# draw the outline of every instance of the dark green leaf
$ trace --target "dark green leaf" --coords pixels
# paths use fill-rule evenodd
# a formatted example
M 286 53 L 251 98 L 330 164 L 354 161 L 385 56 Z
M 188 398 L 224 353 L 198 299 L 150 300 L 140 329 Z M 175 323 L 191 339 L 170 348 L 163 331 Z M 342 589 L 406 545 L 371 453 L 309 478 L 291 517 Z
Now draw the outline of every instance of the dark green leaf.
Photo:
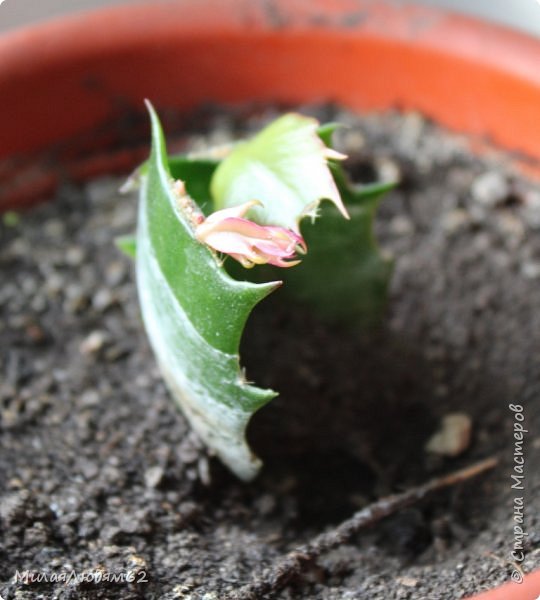
M 152 150 L 147 172 L 142 181 L 137 238 L 137 279 L 140 303 L 147 332 L 163 375 L 174 398 L 200 436 L 238 476 L 248 480 L 256 474 L 260 464 L 245 442 L 245 429 L 252 414 L 275 395 L 273 391 L 259 389 L 246 383 L 239 365 L 238 346 L 245 323 L 253 307 L 276 287 L 276 282 L 262 285 L 236 281 L 229 276 L 209 249 L 196 240 L 185 203 L 175 193 L 161 127 L 155 112 L 150 108 L 152 124 Z M 185 173 L 194 166 L 175 159 L 173 163 L 174 175 Z M 204 189 L 199 188 L 197 193 L 204 194 Z

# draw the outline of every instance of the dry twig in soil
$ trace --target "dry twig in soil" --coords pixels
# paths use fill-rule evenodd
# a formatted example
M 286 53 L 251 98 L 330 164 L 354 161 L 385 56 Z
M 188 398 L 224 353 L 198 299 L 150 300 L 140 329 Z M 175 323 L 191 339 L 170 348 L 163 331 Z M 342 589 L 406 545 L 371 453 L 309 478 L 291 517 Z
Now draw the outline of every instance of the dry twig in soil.
M 412 488 L 402 493 L 389 496 L 381 499 L 357 512 L 353 516 L 334 528 L 315 537 L 311 542 L 296 549 L 278 560 L 250 583 L 227 596 L 227 600 L 259 600 L 269 594 L 276 593 L 287 585 L 292 579 L 300 574 L 305 566 L 314 561 L 322 554 L 344 543 L 360 530 L 376 523 L 382 519 L 395 513 L 423 499 L 428 495 L 441 489 L 455 485 L 470 479 L 495 467 L 498 462 L 496 458 L 490 458 L 463 469 L 432 480 L 420 486 Z

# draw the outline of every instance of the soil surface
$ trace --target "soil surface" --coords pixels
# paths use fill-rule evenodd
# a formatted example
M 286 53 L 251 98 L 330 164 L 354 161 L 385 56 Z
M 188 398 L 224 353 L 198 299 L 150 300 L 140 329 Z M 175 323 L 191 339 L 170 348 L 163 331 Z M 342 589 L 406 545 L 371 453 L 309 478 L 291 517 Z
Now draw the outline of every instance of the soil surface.
M 480 158 L 471 156 L 466 139 L 442 131 L 416 114 L 356 115 L 330 107 L 304 107 L 324 120 L 340 121 L 350 126 L 339 134 L 340 148 L 350 154 L 349 169 L 355 181 L 400 178 L 400 186 L 383 201 L 376 224 L 380 243 L 397 258 L 388 311 L 381 327 L 360 337 L 324 323 L 302 310 L 283 307 L 278 293 L 258 307 L 243 341 L 243 359 L 249 378 L 282 394 L 254 417 L 249 438 L 266 465 L 257 481 L 244 485 L 207 454 L 171 402 L 158 373 L 139 316 L 132 264 L 116 250 L 113 239 L 135 227 L 136 197 L 118 195 L 118 180 L 100 179 L 80 188 L 65 184 L 53 202 L 18 216 L 8 214 L 0 228 L 0 538 L 0 593 L 5 600 L 33 598 L 141 598 L 217 600 L 246 583 L 288 551 L 338 523 L 367 503 L 494 454 L 502 461 L 494 472 L 436 495 L 371 528 L 325 556 L 285 590 L 267 597 L 324 600 L 459 599 L 509 580 L 512 570 L 514 498 L 524 496 L 524 572 L 540 567 L 540 192 L 513 172 L 508 157 L 494 152 Z M 270 116 L 268 110 L 200 119 L 201 133 L 177 137 L 178 147 L 202 148 L 257 129 Z M 445 415 L 464 412 L 472 421 L 472 438 L 458 456 L 437 456 L 424 449 Z M 512 490 L 515 414 L 507 405 L 523 405 L 525 434 L 525 491 Z M 103 581 L 81 581 L 85 574 L 101 572 Z M 38 581 L 55 573 L 58 582 Z M 17 572 L 28 581 L 15 581 Z

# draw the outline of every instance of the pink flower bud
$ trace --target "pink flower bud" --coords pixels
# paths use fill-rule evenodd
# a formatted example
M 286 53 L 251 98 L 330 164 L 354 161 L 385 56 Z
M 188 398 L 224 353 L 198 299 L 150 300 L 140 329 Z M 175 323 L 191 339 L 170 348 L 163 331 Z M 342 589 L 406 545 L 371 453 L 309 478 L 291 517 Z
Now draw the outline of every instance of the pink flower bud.
M 304 240 L 301 235 L 293 231 L 282 227 L 272 226 L 261 226 L 243 217 L 249 209 L 260 203 L 256 201 L 251 201 L 244 204 L 230 208 L 217 211 L 212 214 L 196 227 L 195 233 L 198 240 L 216 251 L 229 255 L 247 268 L 251 268 L 256 264 L 269 264 L 281 267 L 293 267 L 301 261 L 293 260 L 296 253 L 305 254 L 307 248 Z

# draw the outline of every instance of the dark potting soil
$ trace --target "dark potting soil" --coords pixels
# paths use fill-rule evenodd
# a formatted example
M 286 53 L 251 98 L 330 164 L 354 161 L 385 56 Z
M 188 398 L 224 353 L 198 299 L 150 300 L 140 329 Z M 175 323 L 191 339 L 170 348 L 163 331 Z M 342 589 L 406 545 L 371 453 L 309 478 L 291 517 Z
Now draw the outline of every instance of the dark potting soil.
M 524 572 L 540 567 L 540 234 L 540 192 L 513 172 L 506 156 L 493 153 L 480 158 L 470 155 L 465 138 L 443 132 L 416 114 L 359 116 L 329 107 L 305 110 L 350 126 L 339 134 L 341 147 L 350 154 L 349 169 L 356 182 L 399 177 L 402 183 L 382 202 L 376 226 L 382 246 L 397 258 L 388 311 L 379 330 L 360 336 L 324 323 L 300 308 L 284 306 L 278 293 L 261 305 L 248 326 L 242 349 L 249 378 L 282 394 L 255 416 L 249 433 L 252 444 L 266 464 L 257 481 L 242 484 L 204 450 L 168 397 L 146 340 L 139 316 L 132 265 L 115 249 L 114 238 L 135 228 L 136 198 L 118 196 L 118 180 L 99 179 L 83 187 L 64 186 L 53 201 L 0 225 L 0 369 L 0 524 L 0 593 L 3 598 L 145 598 L 217 600 L 249 581 L 278 558 L 381 496 L 405 489 L 488 456 L 498 455 L 501 464 L 491 473 L 431 497 L 369 529 L 320 559 L 284 591 L 267 597 L 335 600 L 458 599 L 510 580 L 514 545 L 514 497 L 524 497 Z M 233 114 L 207 119 L 201 133 L 177 139 L 179 147 L 202 148 L 257 129 L 270 112 L 252 110 L 245 120 Z M 472 439 L 458 457 L 440 457 L 424 449 L 446 414 L 464 412 L 472 421 Z M 512 490 L 515 414 L 507 405 L 521 404 L 526 428 L 524 491 Z M 101 572 L 103 581 L 80 581 L 85 574 Z M 57 583 L 38 581 L 56 572 Z

